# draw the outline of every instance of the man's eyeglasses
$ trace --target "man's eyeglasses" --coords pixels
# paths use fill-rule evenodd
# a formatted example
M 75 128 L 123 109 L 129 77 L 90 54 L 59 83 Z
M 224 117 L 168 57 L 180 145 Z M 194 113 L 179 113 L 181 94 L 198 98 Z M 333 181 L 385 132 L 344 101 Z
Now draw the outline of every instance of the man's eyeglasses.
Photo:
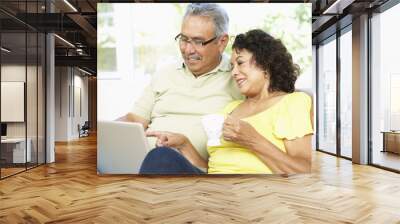
M 191 43 L 195 48 L 199 48 L 204 46 L 210 43 L 216 39 L 217 39 L 218 36 L 214 36 L 216 37 L 210 39 L 206 41 L 199 39 L 191 39 L 181 34 L 179 34 L 175 37 L 175 41 L 177 41 L 181 46 L 185 46 L 189 43 Z

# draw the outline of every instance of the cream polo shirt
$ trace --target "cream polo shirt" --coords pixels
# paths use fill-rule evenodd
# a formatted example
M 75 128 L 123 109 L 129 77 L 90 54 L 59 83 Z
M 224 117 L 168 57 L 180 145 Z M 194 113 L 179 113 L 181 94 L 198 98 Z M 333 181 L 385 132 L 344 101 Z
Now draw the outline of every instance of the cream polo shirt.
M 150 121 L 148 130 L 165 131 L 180 133 L 187 136 L 199 153 L 204 159 L 208 159 L 207 146 L 206 148 L 207 137 L 201 124 L 201 116 L 221 111 L 229 102 L 239 99 L 243 99 L 235 82 L 231 79 L 229 59 L 224 55 L 219 65 L 213 70 L 196 78 L 181 62 L 179 67 L 174 66 L 162 69 L 154 75 L 151 82 L 145 89 L 141 97 L 137 100 L 132 109 L 131 112 L 137 115 L 141 116 Z M 150 137 L 148 139 L 151 148 L 155 147 L 156 138 Z

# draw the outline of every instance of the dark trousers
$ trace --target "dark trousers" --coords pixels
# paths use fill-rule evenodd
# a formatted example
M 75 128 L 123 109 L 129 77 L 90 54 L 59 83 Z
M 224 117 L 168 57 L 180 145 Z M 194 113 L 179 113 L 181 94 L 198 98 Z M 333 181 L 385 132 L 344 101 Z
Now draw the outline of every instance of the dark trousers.
M 191 164 L 185 157 L 175 150 L 168 147 L 157 147 L 149 152 L 146 156 L 141 165 L 139 173 L 142 174 L 202 174 L 206 173 Z

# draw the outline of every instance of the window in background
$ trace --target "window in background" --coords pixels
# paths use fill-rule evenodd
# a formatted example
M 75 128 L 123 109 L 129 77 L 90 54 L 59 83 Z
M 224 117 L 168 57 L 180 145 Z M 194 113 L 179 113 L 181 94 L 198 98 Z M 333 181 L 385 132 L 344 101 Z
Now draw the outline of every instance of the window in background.
M 371 127 L 372 139 L 372 163 L 378 165 L 393 169 L 400 170 L 400 132 L 395 132 L 400 130 L 400 105 L 399 101 L 400 91 L 400 69 L 398 59 L 398 52 L 400 52 L 400 45 L 397 43 L 400 38 L 400 33 L 394 28 L 398 26 L 398 21 L 400 21 L 400 3 L 393 7 L 379 14 L 374 14 L 371 19 L 372 31 L 372 56 L 372 69 L 371 86 L 372 90 L 371 101 L 371 119 L 372 123 Z
M 390 74 L 390 130 L 393 131 L 400 131 L 400 102 L 399 98 L 400 94 L 400 70 L 399 73 L 394 73 Z
M 334 35 L 325 42 L 320 45 L 318 49 L 318 109 L 317 107 L 319 117 L 318 122 L 318 149 L 324 151 L 336 154 L 336 84 L 336 36 Z
M 177 63 L 181 60 L 180 52 L 174 38 L 180 31 L 181 23 L 187 3 L 151 4 L 121 4 L 99 3 L 98 8 L 98 119 L 112 120 L 126 113 L 132 106 L 150 80 L 152 75 L 166 64 Z M 260 28 L 281 39 L 291 53 L 295 63 L 300 64 L 301 74 L 295 87 L 313 95 L 312 85 L 311 46 L 311 3 L 287 4 L 283 8 L 281 4 L 262 4 L 248 3 L 246 4 L 220 4 L 228 11 L 230 22 L 229 33 L 231 37 L 225 52 L 230 58 L 231 50 L 231 45 L 236 35 L 247 31 L 251 29 Z M 242 12 L 252 12 L 244 17 Z M 115 98 L 121 103 L 115 104 Z M 108 106 L 112 103 L 113 107 Z
M 352 37 L 351 26 L 346 28 L 344 32 L 348 31 L 340 36 L 340 123 L 340 135 L 341 133 L 340 139 L 341 147 L 340 145 L 341 155 L 350 158 L 352 157 Z
M 99 39 L 97 45 L 97 49 L 103 53 L 98 55 L 98 71 L 110 72 L 118 70 L 117 69 L 116 41 L 114 26 L 114 21 L 113 14 L 114 10 L 112 4 L 98 4 L 98 10 L 101 15 L 102 16 L 98 16 L 98 25 L 102 27 L 99 31 Z

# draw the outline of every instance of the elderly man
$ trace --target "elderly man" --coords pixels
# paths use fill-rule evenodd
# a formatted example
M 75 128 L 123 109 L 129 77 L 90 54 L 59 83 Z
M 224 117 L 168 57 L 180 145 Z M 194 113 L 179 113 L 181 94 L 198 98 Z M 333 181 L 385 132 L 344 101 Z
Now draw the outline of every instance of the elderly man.
M 152 81 L 134 106 L 131 112 L 124 116 L 121 120 L 142 123 L 147 130 L 150 146 L 162 146 L 165 139 L 161 139 L 158 131 L 178 133 L 187 137 L 203 158 L 208 159 L 206 148 L 207 137 L 201 125 L 201 116 L 217 112 L 230 102 L 241 97 L 236 85 L 230 76 L 230 67 L 229 60 L 223 53 L 227 45 L 229 38 L 227 33 L 229 20 L 226 12 L 219 5 L 210 3 L 198 3 L 188 5 L 182 22 L 181 31 L 175 38 L 179 45 L 183 61 L 177 66 L 162 69 L 160 73 L 155 75 Z M 162 162 L 161 154 L 153 155 L 157 150 L 154 150 L 152 158 L 147 158 L 142 166 L 141 173 L 156 173 L 160 170 L 151 170 L 153 166 Z M 164 134 L 162 138 L 168 138 Z

